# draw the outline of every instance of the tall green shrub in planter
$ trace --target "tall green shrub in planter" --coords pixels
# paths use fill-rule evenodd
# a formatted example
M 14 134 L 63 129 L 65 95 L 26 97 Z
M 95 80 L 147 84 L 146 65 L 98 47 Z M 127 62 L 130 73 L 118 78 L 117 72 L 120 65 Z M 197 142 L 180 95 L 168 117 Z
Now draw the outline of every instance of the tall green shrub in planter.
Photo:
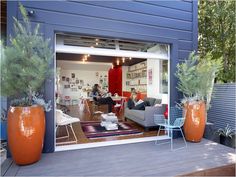
M 23 23 L 14 18 L 14 27 L 15 33 L 14 37 L 10 37 L 10 45 L 5 47 L 1 46 L 1 94 L 12 99 L 11 106 L 8 111 L 8 144 L 14 161 L 18 164 L 22 165 L 34 163 L 40 159 L 42 149 L 45 130 L 45 118 L 44 111 L 50 111 L 51 107 L 50 100 L 47 104 L 44 100 L 43 97 L 36 94 L 42 92 L 42 87 L 46 79 L 49 78 L 52 72 L 50 69 L 49 65 L 53 57 L 53 53 L 49 46 L 49 40 L 44 40 L 43 36 L 39 33 L 39 24 L 33 29 L 27 15 L 27 12 L 24 7 L 20 4 L 19 8 L 23 18 Z
M 179 80 L 178 84 L 177 89 L 183 93 L 182 105 L 185 109 L 185 118 L 186 116 L 184 127 L 185 134 L 188 141 L 197 142 L 201 141 L 204 132 L 206 120 L 206 113 L 210 106 L 211 97 L 214 85 L 214 80 L 217 74 L 222 68 L 222 59 L 213 59 L 213 58 L 211 53 L 207 53 L 204 58 L 200 60 L 198 55 L 196 55 L 193 51 L 189 56 L 188 60 L 183 63 L 178 65 L 177 68 L 176 76 Z

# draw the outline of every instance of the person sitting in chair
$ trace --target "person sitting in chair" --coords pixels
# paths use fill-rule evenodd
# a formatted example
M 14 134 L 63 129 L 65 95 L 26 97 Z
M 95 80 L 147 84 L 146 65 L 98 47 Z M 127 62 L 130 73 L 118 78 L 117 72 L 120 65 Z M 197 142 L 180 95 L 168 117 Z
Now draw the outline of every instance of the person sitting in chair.
M 95 101 L 102 105 L 106 105 L 107 103 L 108 107 L 108 111 L 109 113 L 112 112 L 112 106 L 116 104 L 116 102 L 111 99 L 113 98 L 109 97 L 105 97 L 106 94 L 101 88 L 98 84 L 95 84 L 93 87 L 91 94 L 92 98 L 93 96 L 94 101 Z
M 128 108 L 131 109 L 141 110 L 145 110 L 146 105 L 147 106 L 150 106 L 150 103 L 148 101 L 144 101 L 140 99 L 139 101 L 137 98 L 137 92 L 132 92 L 130 97 L 127 103 Z

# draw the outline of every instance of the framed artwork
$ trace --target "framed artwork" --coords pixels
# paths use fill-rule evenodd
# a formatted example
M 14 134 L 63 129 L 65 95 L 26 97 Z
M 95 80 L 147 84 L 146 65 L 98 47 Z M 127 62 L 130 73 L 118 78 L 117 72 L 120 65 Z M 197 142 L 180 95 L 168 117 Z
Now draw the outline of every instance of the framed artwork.
M 68 83 L 70 81 L 69 77 L 67 77 L 66 80 Z
M 64 85 L 65 90 L 66 89 L 70 88 L 70 85 Z
M 70 90 L 75 92 L 79 90 L 76 88 L 70 88 L 72 89 Z
M 76 79 L 75 78 L 71 78 L 70 81 L 70 83 L 75 83 L 76 81 Z
M 153 69 L 151 68 L 149 69 L 148 70 L 148 85 L 152 85 L 153 77 Z
M 76 79 L 75 83 L 77 84 L 81 83 L 79 81 L 79 79 Z
M 70 88 L 75 88 L 75 84 L 70 84 Z
M 64 76 L 62 76 L 62 81 L 65 81 L 66 79 L 66 77 Z
M 75 78 L 75 73 L 71 73 L 71 78 Z
M 80 85 L 84 86 L 84 81 L 82 80 L 78 81 L 80 82 Z

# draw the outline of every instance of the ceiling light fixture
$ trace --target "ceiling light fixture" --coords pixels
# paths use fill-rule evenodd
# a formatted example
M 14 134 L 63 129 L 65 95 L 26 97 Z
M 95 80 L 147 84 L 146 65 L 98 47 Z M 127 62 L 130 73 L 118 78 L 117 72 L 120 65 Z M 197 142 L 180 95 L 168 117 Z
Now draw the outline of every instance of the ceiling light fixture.
M 125 57 L 122 57 L 122 60 L 124 64 L 125 62 Z
M 133 58 L 129 57 L 129 61 L 130 60 Z
M 98 42 L 96 42 L 95 44 L 97 47 L 98 43 Z
M 118 66 L 120 62 L 118 58 L 116 62 L 117 64 Z

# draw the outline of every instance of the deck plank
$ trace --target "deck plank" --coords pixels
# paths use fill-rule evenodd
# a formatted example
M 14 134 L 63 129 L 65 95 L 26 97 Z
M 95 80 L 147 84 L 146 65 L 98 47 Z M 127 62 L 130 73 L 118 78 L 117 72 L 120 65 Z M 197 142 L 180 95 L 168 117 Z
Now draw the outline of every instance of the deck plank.
M 6 159 L 5 160 L 1 165 L 1 176 L 4 176 L 5 174 L 8 170 L 12 164 L 13 163 L 12 159 L 8 159 L 10 158 Z
M 12 161 L 12 162 L 10 166 L 4 175 L 5 176 L 17 176 L 17 172 L 18 172 L 20 168 L 21 167 L 17 165 Z
M 153 175 L 157 176 L 161 176 L 165 175 L 172 176 L 180 175 L 208 169 L 218 167 L 235 163 L 235 153 L 234 149 L 203 139 L 200 143 L 189 143 L 187 148 L 171 152 L 169 144 L 155 146 L 154 142 L 137 143 L 122 145 L 77 150 L 61 152 L 57 152 L 49 154 L 43 154 L 41 160 L 37 163 L 27 166 L 20 166 L 17 175 L 22 176 L 75 176 L 105 176 L 109 175 L 116 176 L 129 176 L 133 175 L 142 176 L 149 176 Z M 185 145 L 181 139 L 178 139 L 174 142 L 176 146 L 180 146 Z

